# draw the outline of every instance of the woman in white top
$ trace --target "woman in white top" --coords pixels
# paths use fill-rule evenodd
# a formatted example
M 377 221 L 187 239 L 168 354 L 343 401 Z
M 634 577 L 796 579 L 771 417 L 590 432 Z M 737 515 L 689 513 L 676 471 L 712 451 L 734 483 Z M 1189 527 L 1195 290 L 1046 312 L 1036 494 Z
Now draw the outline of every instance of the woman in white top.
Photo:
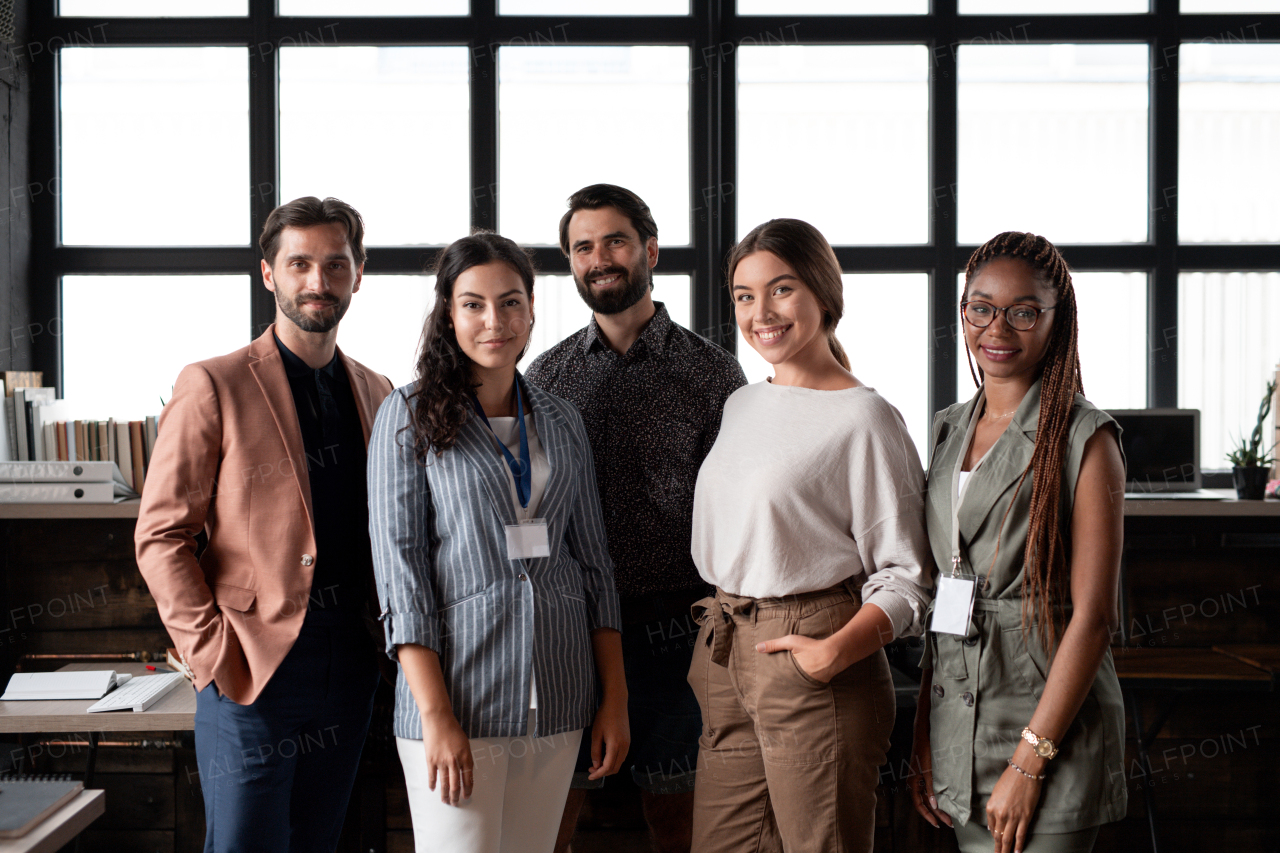
M 931 565 L 922 511 L 923 472 L 916 451 L 898 411 L 854 376 L 834 331 L 844 309 L 841 270 L 831 247 L 815 228 L 799 220 L 776 219 L 755 228 L 731 252 L 727 270 L 741 335 L 775 368 L 773 379 L 739 389 L 726 402 L 719 436 L 700 470 L 695 496 L 692 554 L 703 578 L 717 587 L 717 594 L 695 606 L 702 624 L 689 677 L 702 708 L 704 727 L 695 795 L 694 849 L 700 851 L 871 851 L 878 770 L 885 759 L 896 707 L 883 645 L 897 637 L 918 634 L 929 594 Z
M 388 653 L 399 661 L 394 729 L 408 789 L 417 850 L 435 853 L 533 853 L 552 850 L 585 726 L 592 724 L 592 779 L 618 771 L 629 743 L 618 609 L 589 445 L 580 415 L 572 404 L 522 382 L 515 366 L 527 346 L 532 320 L 534 272 L 529 258 L 514 242 L 492 233 L 478 233 L 456 241 L 442 251 L 436 264 L 436 304 L 426 321 L 416 380 L 388 396 L 375 421 L 369 447 L 370 532 Z M 596 675 L 603 687 L 597 705 Z

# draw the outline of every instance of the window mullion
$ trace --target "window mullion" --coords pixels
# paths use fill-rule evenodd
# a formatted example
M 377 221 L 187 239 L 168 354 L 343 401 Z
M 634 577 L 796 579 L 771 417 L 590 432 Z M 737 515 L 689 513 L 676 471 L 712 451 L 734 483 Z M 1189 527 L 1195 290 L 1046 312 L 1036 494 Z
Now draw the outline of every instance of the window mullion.
M 955 402 L 956 350 L 955 341 L 957 310 L 956 303 L 957 245 L 958 115 L 958 87 L 956 54 L 957 0 L 933 0 L 932 11 L 936 19 L 936 36 L 930 43 L 929 122 L 930 146 L 929 154 L 931 237 L 935 260 L 930 283 L 930 305 L 929 340 L 921 343 L 930 348 L 929 411 L 936 412 Z
M 470 149 L 470 221 L 472 227 L 498 230 L 499 121 L 498 45 L 493 37 L 498 23 L 496 12 L 497 0 L 471 0 L 471 11 L 474 34 L 469 45 Z
M 1178 312 L 1178 238 L 1177 205 L 1179 125 L 1179 75 L 1178 70 L 1179 35 L 1178 0 L 1155 0 L 1158 32 L 1152 47 L 1150 84 L 1151 98 L 1149 142 L 1150 178 L 1150 240 L 1154 243 L 1156 256 L 1148 291 L 1148 392 L 1147 405 L 1154 407 L 1176 407 L 1178 403 L 1178 349 L 1177 334 Z
M 250 161 L 250 220 L 248 242 L 256 247 L 258 233 L 270 212 L 279 202 L 279 73 L 278 50 L 265 51 L 249 49 L 246 60 L 249 64 L 249 115 Z M 250 285 L 250 338 L 257 338 L 274 319 L 275 307 L 272 295 L 261 283 L 260 262 L 249 265 Z M 272 20 L 275 13 L 275 0 L 250 0 L 251 29 L 254 34 L 254 45 L 269 44 Z

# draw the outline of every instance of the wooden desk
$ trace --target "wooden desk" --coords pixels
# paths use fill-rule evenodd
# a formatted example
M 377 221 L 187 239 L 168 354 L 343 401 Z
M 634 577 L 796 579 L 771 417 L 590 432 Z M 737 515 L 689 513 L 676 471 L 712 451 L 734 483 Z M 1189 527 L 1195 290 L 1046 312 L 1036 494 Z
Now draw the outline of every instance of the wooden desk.
M 73 839 L 91 823 L 105 813 L 105 794 L 103 790 L 86 790 L 82 791 L 72 800 L 43 821 L 23 837 L 14 839 L 0 839 L 0 853 L 54 853 Z
M 1167 648 L 1113 647 L 1112 651 L 1117 675 L 1132 717 L 1137 744 L 1139 765 L 1149 780 L 1153 775 L 1149 752 L 1159 732 L 1171 714 L 1180 696 L 1194 690 L 1217 692 L 1229 691 L 1264 692 L 1274 689 L 1272 673 L 1216 649 L 1183 647 Z M 1155 791 L 1148 790 L 1144 799 L 1152 852 L 1160 852 L 1159 829 L 1153 801 Z M 1151 725 L 1145 725 L 1140 691 L 1162 691 L 1165 698 L 1157 706 Z
M 120 711 L 89 714 L 86 709 L 97 700 L 58 700 L 0 701 L 0 732 L 80 732 L 94 734 L 105 732 L 193 730 L 197 696 L 191 686 L 179 684 L 145 712 Z M 79 671 L 109 669 L 138 676 L 152 674 L 142 662 L 101 662 L 97 663 L 74 663 L 61 668 L 66 671 Z
M 1213 650 L 1229 656 L 1248 665 L 1258 668 L 1270 674 L 1274 680 L 1280 673 L 1280 645 L 1254 644 L 1226 644 L 1219 646 L 1214 646 Z
M 1153 499 L 1127 498 L 1124 502 L 1124 513 L 1126 517 L 1271 517 L 1280 518 L 1280 500 L 1269 498 L 1261 501 L 1236 499 L 1235 489 L 1214 489 L 1206 490 L 1222 495 L 1223 500 L 1167 499 Z
M 1113 647 L 1112 651 L 1117 675 L 1123 687 L 1150 690 L 1271 690 L 1272 674 L 1230 655 L 1213 649 L 1179 647 L 1169 648 Z

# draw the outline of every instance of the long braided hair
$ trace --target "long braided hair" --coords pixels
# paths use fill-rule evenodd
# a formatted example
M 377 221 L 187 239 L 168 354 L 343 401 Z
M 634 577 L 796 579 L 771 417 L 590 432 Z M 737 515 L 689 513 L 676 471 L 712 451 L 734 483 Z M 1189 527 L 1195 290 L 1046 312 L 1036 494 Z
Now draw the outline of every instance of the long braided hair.
M 1078 316 L 1073 284 L 1068 265 L 1058 249 L 1045 238 L 1033 234 L 1013 231 L 999 234 L 973 252 L 965 270 L 965 300 L 972 280 L 992 261 L 1001 257 L 1024 261 L 1041 282 L 1054 290 L 1057 298 L 1051 339 L 1041 366 L 1041 393 L 1039 418 L 1031 461 L 1023 472 L 1000 527 L 1003 532 L 1004 521 L 1029 473 L 1032 477 L 1029 528 L 1025 547 L 1021 602 L 1024 633 L 1033 622 L 1041 627 L 1041 637 L 1046 653 L 1051 655 L 1059 634 L 1059 609 L 1066 583 L 1067 562 L 1060 522 L 1060 492 L 1069 423 L 1076 393 L 1083 393 L 1078 346 Z M 968 352 L 970 369 L 976 385 L 985 377 Z

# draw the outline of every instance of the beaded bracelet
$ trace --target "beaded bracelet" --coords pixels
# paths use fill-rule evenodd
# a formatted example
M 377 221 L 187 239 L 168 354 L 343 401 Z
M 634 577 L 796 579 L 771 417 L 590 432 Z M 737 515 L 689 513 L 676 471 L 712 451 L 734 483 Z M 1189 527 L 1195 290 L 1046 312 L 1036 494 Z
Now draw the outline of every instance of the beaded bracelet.
M 1037 781 L 1041 781 L 1046 778 L 1046 774 L 1034 775 L 1029 773 L 1019 766 L 1011 759 L 1007 759 L 1007 764 L 1019 773 L 1028 778 Z

